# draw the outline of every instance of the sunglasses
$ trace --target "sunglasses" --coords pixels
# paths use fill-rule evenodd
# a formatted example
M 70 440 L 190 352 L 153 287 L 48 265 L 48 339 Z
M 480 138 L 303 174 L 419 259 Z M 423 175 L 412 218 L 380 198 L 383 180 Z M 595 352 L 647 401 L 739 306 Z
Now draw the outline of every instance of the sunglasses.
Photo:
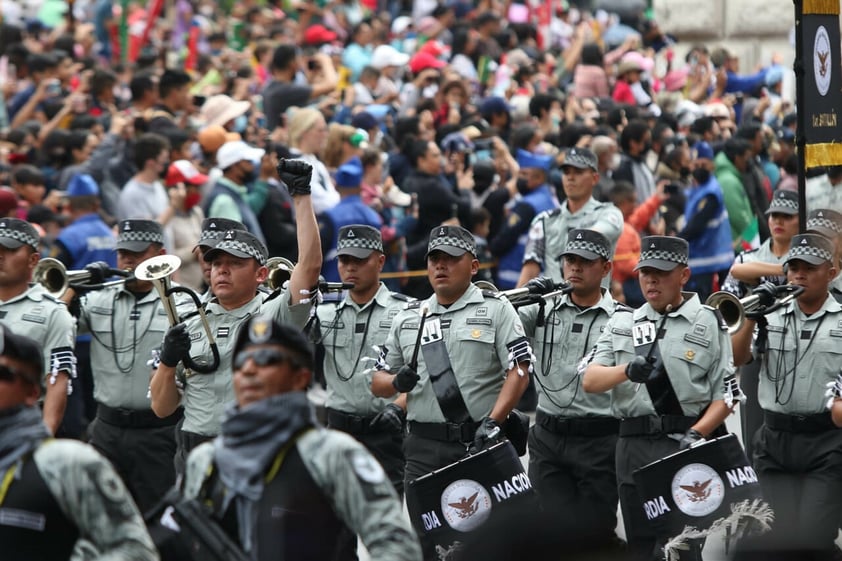
M 234 369 L 242 369 L 247 361 L 251 359 L 256 365 L 260 367 L 280 365 L 287 363 L 294 367 L 298 367 L 298 363 L 287 354 L 275 349 L 264 348 L 248 351 L 244 351 L 238 354 L 234 361 Z
M 14 382 L 18 377 L 24 381 L 31 382 L 33 377 L 30 375 L 20 370 L 12 368 L 6 365 L 0 364 L 0 382 Z

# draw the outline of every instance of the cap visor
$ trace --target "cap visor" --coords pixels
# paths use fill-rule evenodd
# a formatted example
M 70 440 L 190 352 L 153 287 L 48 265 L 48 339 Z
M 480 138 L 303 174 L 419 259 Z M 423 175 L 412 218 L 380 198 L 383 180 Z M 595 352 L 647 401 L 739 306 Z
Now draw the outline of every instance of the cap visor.
M 0 237 L 0 245 L 6 248 L 11 249 L 17 249 L 26 244 L 22 241 L 7 237 Z
M 803 261 L 812 265 L 820 265 L 827 262 L 826 260 L 818 256 L 806 255 L 799 255 L 794 257 L 790 258 L 785 261 L 785 264 L 788 264 L 793 261 Z
M 821 227 L 814 227 L 806 229 L 805 233 L 812 233 L 821 235 L 831 240 L 835 239 L 839 234 L 835 231 L 833 229 Z
M 247 253 L 237 250 L 231 248 L 221 249 L 217 248 L 213 248 L 206 252 L 203 257 L 206 262 L 212 261 L 222 253 L 226 253 L 233 256 L 240 258 L 247 259 L 254 258 L 253 256 Z
M 374 250 L 372 249 L 349 247 L 337 251 L 338 256 L 346 255 L 361 259 L 369 257 Z
M 639 262 L 637 266 L 634 269 L 635 272 L 642 268 L 649 267 L 657 269 L 663 271 L 670 271 L 674 269 L 681 264 L 670 261 L 657 259 L 652 259 L 650 260 L 646 260 Z
M 798 211 L 790 208 L 774 208 L 770 207 L 764 214 L 768 215 L 775 214 L 793 215 L 793 216 L 798 214 Z
M 146 250 L 151 244 L 151 242 L 133 241 L 126 241 L 122 242 L 117 242 L 115 249 L 120 250 L 124 250 L 132 252 L 142 252 Z
M 458 257 L 469 252 L 462 248 L 453 246 L 445 245 L 440 245 L 428 251 L 425 257 L 429 257 L 430 254 L 439 251 L 443 252 L 451 256 Z
M 194 185 L 199 186 L 204 184 L 208 182 L 209 178 L 207 175 L 202 174 L 198 174 L 185 182 Z
M 562 170 L 567 167 L 570 167 L 578 169 L 593 169 L 591 166 L 583 163 L 579 163 L 569 162 L 565 161 L 560 167 L 561 171 Z
M 599 259 L 601 256 L 598 254 L 582 249 L 576 249 L 574 250 L 566 251 L 559 256 L 559 259 L 561 259 L 568 255 L 573 255 L 581 257 L 587 260 L 592 261 Z

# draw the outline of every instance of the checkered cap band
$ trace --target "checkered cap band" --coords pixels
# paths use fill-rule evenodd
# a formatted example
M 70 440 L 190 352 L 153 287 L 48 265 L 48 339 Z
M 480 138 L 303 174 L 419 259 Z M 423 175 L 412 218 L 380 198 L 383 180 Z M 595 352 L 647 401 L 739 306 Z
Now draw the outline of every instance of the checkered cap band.
M 565 253 L 570 253 L 579 250 L 587 251 L 595 254 L 607 260 L 610 260 L 610 249 L 604 245 L 590 240 L 575 240 L 568 240 Z
M 265 251 L 253 244 L 243 241 L 235 239 L 223 239 L 216 244 L 213 249 L 222 251 L 233 250 L 246 254 L 257 260 L 260 265 L 265 265 L 267 260 L 266 253 Z
M 5 219 L 0 222 L 0 238 L 9 238 L 31 246 L 37 250 L 40 241 L 40 237 L 35 229 L 28 223 L 22 220 L 16 219 Z
M 768 212 L 771 213 L 775 212 L 796 213 L 798 212 L 798 204 L 797 197 L 796 199 L 781 195 L 779 196 L 775 196 L 769 204 Z
M 428 247 L 428 253 L 444 246 L 459 248 L 476 256 L 476 244 L 472 234 L 460 227 L 447 227 L 443 226 L 434 229 L 431 236 Z
M 340 232 L 337 248 L 338 251 L 349 248 L 358 248 L 368 250 L 378 251 L 384 254 L 384 250 L 381 238 L 378 232 L 372 228 L 368 227 L 350 227 L 348 228 L 343 228 Z
M 132 230 L 130 231 L 121 231 L 118 237 L 118 243 L 123 242 L 133 242 L 156 243 L 163 244 L 163 236 L 161 232 Z
M 812 216 L 807 221 L 806 230 L 827 230 L 835 232 L 838 235 L 842 234 L 842 224 L 835 220 L 824 217 Z
M 823 261 L 833 261 L 833 247 L 830 241 L 821 236 L 817 235 L 806 234 L 793 237 L 786 261 L 807 257 L 812 257 L 817 258 Z
M 651 250 L 642 251 L 640 257 L 640 262 L 651 260 L 662 260 L 676 263 L 682 265 L 686 265 L 688 262 L 688 257 L 686 253 L 662 249 L 653 249 Z

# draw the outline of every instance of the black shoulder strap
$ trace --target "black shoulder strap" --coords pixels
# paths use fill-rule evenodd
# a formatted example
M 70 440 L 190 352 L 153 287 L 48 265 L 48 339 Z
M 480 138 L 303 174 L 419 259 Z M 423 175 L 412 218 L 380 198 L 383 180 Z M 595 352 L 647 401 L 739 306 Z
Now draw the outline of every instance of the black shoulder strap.
M 446 420 L 453 423 L 463 423 L 472 421 L 470 414 L 465 403 L 456 379 L 442 334 L 441 322 L 439 316 L 431 316 L 426 318 L 423 328 L 424 333 L 421 339 L 421 349 L 433 389 L 441 410 Z
M 652 381 L 644 383 L 657 414 L 662 415 L 683 415 L 683 410 L 667 373 L 659 346 L 659 339 L 663 336 L 660 332 L 664 325 L 663 321 L 657 328 L 655 323 L 643 317 L 644 321 L 635 322 L 632 329 L 632 337 L 636 356 L 651 357 L 655 359 L 655 366 L 658 376 Z

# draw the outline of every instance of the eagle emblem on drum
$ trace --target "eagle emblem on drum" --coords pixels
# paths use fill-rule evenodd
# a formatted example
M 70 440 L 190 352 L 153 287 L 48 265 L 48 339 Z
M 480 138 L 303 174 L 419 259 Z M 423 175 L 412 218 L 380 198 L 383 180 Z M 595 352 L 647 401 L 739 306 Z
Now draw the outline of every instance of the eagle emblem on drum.
M 703 482 L 694 481 L 692 485 L 679 485 L 679 487 L 688 493 L 688 498 L 690 501 L 697 502 L 706 500 L 711 495 L 711 489 L 708 489 L 713 479 L 708 479 L 707 481 Z
M 476 512 L 478 508 L 476 501 L 479 494 L 478 491 L 469 497 L 462 497 L 459 502 L 451 503 L 447 504 L 457 510 L 457 515 L 461 518 L 467 518 Z
M 725 494 L 725 486 L 719 474 L 708 465 L 700 463 L 689 463 L 675 473 L 671 486 L 672 498 L 678 508 L 685 514 L 696 517 L 708 516 L 717 510 L 722 504 Z

